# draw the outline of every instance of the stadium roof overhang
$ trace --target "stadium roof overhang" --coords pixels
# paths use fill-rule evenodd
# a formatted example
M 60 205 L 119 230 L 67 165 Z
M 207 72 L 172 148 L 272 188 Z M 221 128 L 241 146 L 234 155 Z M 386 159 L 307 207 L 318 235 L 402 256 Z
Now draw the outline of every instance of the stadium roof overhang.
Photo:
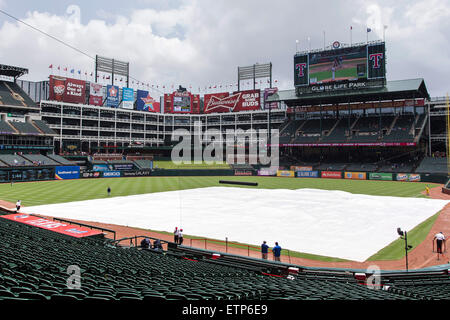
M 28 73 L 28 69 L 19 67 L 4 65 L 0 64 L 0 75 L 10 77 L 14 77 L 12 78 L 16 79 Z
M 358 102 L 373 101 L 399 100 L 404 99 L 420 99 L 418 98 L 430 99 L 429 95 L 423 79 L 411 79 L 405 80 L 388 81 L 384 87 L 380 88 L 354 90 L 350 91 L 342 91 L 326 92 L 307 94 L 300 96 L 296 95 L 295 89 L 279 91 L 268 97 L 267 102 L 284 102 L 288 107 L 295 106 L 329 104 L 341 104 Z

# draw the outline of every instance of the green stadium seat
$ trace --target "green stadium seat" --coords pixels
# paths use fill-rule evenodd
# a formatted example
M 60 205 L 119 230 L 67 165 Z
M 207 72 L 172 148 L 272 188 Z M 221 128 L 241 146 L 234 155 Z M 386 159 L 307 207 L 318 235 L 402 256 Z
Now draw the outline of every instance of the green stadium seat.
M 20 298 L 25 298 L 30 300 L 34 300 L 47 301 L 48 299 L 49 298 L 45 295 L 41 293 L 35 292 L 20 292 L 19 295 Z

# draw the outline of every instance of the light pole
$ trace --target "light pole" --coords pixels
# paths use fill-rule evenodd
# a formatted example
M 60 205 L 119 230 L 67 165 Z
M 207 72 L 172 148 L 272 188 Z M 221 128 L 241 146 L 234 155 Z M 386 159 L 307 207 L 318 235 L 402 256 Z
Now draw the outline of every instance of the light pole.
M 402 231 L 401 228 L 397 228 L 397 232 L 401 238 L 405 240 L 405 250 L 406 268 L 407 273 L 408 271 L 408 249 L 409 251 L 412 247 L 412 246 L 407 244 L 407 233 L 406 231 Z
M 296 40 L 296 54 L 298 52 L 298 48 L 299 40 Z

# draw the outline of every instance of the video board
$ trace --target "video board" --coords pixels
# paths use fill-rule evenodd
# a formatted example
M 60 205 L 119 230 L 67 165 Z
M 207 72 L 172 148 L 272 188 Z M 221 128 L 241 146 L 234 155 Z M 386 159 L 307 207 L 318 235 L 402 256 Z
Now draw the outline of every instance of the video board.
M 385 42 L 379 42 L 359 45 L 355 46 L 341 47 L 339 43 L 335 42 L 332 49 L 329 49 L 298 54 L 294 56 L 294 84 L 298 93 L 303 93 L 365 88 L 372 86 L 378 86 L 383 85 L 386 74 L 385 61 Z

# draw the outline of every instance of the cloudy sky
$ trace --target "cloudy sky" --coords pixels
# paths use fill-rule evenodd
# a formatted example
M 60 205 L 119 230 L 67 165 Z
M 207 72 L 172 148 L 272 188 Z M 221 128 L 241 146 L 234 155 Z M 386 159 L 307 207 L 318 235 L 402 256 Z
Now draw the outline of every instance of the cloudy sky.
M 224 0 L 140 0 L 118 1 L 111 0 L 69 1 L 0 0 L 0 9 L 80 50 L 83 54 L 64 45 L 1 13 L 0 18 L 0 63 L 26 67 L 31 72 L 23 78 L 38 81 L 48 78 L 51 70 L 49 65 L 65 67 L 89 73 L 94 70 L 94 60 L 88 56 L 100 55 L 130 62 L 130 72 L 133 78 L 145 83 L 167 87 L 166 92 L 173 85 L 191 86 L 193 92 L 203 92 L 205 87 L 221 85 L 225 88 L 237 83 L 237 67 L 269 62 L 273 63 L 273 76 L 277 81 L 276 85 L 281 89 L 293 89 L 293 59 L 296 49 L 303 50 L 321 48 L 337 40 L 343 43 L 365 42 L 367 25 L 373 30 L 368 34 L 369 40 L 385 39 L 387 48 L 387 80 L 414 78 L 424 78 L 431 96 L 442 96 L 450 91 L 450 82 L 448 74 L 450 67 L 450 0 L 405 0 L 389 1 L 345 0 L 310 1 Z

